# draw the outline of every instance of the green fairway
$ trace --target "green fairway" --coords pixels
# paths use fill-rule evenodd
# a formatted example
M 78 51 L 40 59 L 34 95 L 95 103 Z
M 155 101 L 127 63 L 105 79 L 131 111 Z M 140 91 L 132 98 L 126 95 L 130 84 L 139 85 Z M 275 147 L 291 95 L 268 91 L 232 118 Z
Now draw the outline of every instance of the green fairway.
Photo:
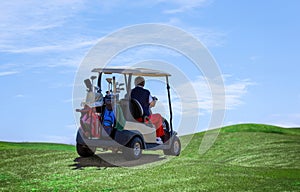
M 222 128 L 218 137 L 211 149 L 203 155 L 199 154 L 199 147 L 204 133 L 196 134 L 180 156 L 174 158 L 163 156 L 162 152 L 146 152 L 143 158 L 149 160 L 140 164 L 149 168 L 135 168 L 115 167 L 101 160 L 96 156 L 89 158 L 79 158 L 74 146 L 55 144 L 31 143 L 12 143 L 0 142 L 0 191 L 300 191 L 300 129 L 285 129 L 278 127 L 253 124 L 244 124 Z M 116 154 L 114 158 L 122 158 L 121 154 Z

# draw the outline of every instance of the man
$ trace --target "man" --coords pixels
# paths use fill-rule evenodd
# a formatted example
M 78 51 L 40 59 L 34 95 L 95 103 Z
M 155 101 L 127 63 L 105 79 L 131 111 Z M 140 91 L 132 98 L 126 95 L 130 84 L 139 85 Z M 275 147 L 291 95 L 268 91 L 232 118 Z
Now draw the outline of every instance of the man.
M 163 120 L 161 115 L 159 114 L 151 114 L 150 109 L 150 108 L 155 106 L 157 100 L 156 98 L 151 96 L 150 91 L 146 89 L 144 89 L 145 84 L 145 80 L 143 77 L 139 76 L 135 78 L 135 87 L 131 92 L 131 98 L 137 99 L 136 100 L 140 103 L 142 107 L 144 112 L 143 117 L 148 116 L 152 123 L 155 125 L 156 129 L 156 137 L 157 135 L 156 142 L 159 144 L 163 144 L 161 137 L 164 136 L 164 132 L 162 123 Z

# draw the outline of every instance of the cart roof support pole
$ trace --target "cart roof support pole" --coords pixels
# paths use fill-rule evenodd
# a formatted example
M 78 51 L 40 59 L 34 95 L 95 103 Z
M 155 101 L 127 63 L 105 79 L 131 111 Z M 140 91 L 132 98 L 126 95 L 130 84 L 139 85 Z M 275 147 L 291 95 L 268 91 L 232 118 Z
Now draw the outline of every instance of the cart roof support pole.
M 173 134 L 173 126 L 172 122 L 173 118 L 172 108 L 171 101 L 170 88 L 169 83 L 168 76 L 166 76 L 167 89 L 168 95 L 169 106 L 170 118 L 170 122 L 169 122 L 171 130 L 171 134 Z
M 101 85 L 102 87 L 101 82 L 102 76 L 102 72 L 100 72 L 99 75 L 97 85 L 99 87 L 99 91 L 101 94 L 102 90 L 102 89 Z
M 132 75 L 133 74 L 129 74 L 128 76 L 128 80 L 127 93 L 127 98 L 125 99 L 130 99 L 131 89 Z

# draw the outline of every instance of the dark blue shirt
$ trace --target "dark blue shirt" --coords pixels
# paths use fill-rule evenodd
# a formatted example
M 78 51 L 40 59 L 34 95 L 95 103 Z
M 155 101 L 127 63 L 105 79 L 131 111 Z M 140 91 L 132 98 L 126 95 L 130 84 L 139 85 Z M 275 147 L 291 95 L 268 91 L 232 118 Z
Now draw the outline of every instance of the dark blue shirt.
M 131 94 L 131 98 L 137 99 L 136 100 L 140 103 L 142 107 L 144 112 L 143 116 L 150 116 L 150 105 L 149 101 L 150 91 L 148 91 L 148 90 L 138 86 L 133 89 L 132 88 Z

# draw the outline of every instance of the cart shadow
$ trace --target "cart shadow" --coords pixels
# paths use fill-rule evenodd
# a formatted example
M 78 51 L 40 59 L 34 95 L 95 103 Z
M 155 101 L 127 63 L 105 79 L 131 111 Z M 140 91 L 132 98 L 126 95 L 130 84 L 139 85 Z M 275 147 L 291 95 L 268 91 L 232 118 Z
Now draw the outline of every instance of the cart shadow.
M 125 159 L 124 158 L 122 154 L 116 153 L 118 154 L 109 153 L 106 153 L 102 154 L 97 154 L 93 156 L 89 157 L 78 157 L 74 159 L 74 164 L 70 165 L 70 167 L 73 167 L 73 170 L 82 169 L 89 167 L 105 168 L 112 167 L 132 167 L 150 164 L 151 163 L 158 162 L 166 159 L 166 157 L 160 155 L 152 154 L 143 154 L 141 158 L 137 160 L 133 160 L 129 161 Z

